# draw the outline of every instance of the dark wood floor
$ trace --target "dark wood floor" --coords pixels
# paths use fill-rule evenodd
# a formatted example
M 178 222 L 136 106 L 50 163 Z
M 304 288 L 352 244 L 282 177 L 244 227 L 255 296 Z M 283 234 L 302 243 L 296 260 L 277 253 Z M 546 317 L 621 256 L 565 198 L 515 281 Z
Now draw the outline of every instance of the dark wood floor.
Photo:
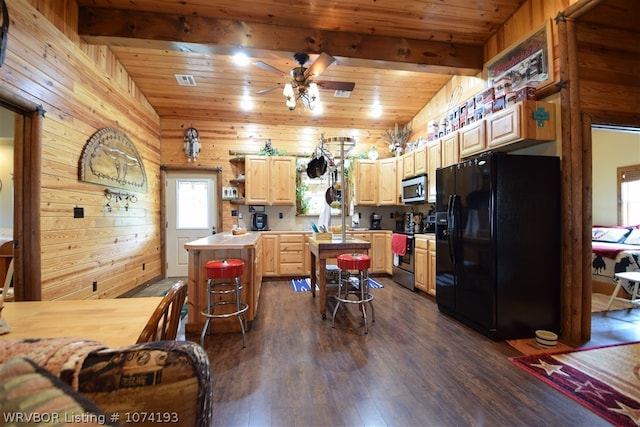
M 339 316 L 335 330 L 329 316 L 323 320 L 310 293 L 294 293 L 288 281 L 263 282 L 257 317 L 247 335 L 247 347 L 243 349 L 240 333 L 217 334 L 208 338 L 205 347 L 211 362 L 213 377 L 214 424 L 221 426 L 500 426 L 596 426 L 609 424 L 592 412 L 511 364 L 507 358 L 520 354 L 504 342 L 494 342 L 440 313 L 433 299 L 421 293 L 413 293 L 385 278 L 379 278 L 386 288 L 374 290 L 376 322 L 370 326 L 369 335 L 363 335 L 359 316 L 354 307 L 350 315 Z M 628 314 L 626 319 L 617 319 L 610 313 L 594 319 L 594 339 L 588 345 L 604 344 L 627 335 L 639 320 L 636 314 Z M 608 322 L 622 325 L 618 330 L 601 336 L 597 332 Z

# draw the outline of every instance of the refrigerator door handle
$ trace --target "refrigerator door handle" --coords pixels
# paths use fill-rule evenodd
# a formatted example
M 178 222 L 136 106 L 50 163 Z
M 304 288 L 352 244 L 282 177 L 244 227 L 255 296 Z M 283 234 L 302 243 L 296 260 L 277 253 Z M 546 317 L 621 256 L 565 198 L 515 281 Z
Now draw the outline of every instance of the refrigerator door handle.
M 455 263 L 454 232 L 455 234 L 455 218 L 454 211 L 455 201 L 456 195 L 450 195 L 449 197 L 447 211 L 447 235 L 449 254 L 449 258 L 451 263 Z

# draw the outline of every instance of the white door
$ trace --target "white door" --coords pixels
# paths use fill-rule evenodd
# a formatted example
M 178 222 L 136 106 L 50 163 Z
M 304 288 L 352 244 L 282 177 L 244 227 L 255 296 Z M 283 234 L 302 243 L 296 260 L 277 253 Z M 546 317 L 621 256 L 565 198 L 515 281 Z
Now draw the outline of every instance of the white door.
M 166 185 L 166 203 L 165 210 L 167 219 L 166 230 L 167 242 L 166 249 L 167 277 L 186 277 L 188 273 L 188 253 L 184 247 L 186 243 L 212 234 L 218 221 L 217 204 L 217 175 L 213 173 L 190 172 L 178 171 L 174 172 L 168 171 Z

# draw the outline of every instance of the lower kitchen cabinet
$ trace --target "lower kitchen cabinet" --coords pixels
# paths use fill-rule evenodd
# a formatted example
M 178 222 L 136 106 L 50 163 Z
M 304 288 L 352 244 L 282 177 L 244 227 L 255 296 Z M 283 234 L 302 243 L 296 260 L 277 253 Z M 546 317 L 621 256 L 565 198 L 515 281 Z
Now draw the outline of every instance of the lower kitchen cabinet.
M 427 264 L 428 268 L 427 281 L 427 293 L 434 296 L 436 295 L 436 243 L 434 239 L 428 239 L 427 242 Z
M 261 237 L 262 253 L 262 264 L 263 268 L 262 270 L 263 276 L 272 277 L 278 275 L 278 235 L 263 234 Z
M 416 288 L 425 292 L 428 292 L 427 283 L 428 279 L 427 246 L 428 242 L 426 237 L 417 235 L 413 237 L 415 241 L 414 254 L 414 276 Z
M 304 258 L 305 238 L 304 234 L 298 233 L 300 234 L 283 234 L 279 235 L 279 255 L 278 276 L 301 276 L 305 274 Z
M 415 250 L 414 254 L 415 266 L 415 284 L 416 288 L 429 294 L 435 297 L 435 283 L 436 261 L 436 257 L 435 240 L 429 235 L 415 235 Z

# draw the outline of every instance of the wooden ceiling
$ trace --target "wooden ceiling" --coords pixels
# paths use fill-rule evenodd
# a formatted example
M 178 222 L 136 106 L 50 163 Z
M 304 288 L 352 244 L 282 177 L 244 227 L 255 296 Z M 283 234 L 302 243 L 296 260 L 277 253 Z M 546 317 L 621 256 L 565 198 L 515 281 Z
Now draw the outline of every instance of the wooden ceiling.
M 77 0 L 79 7 L 79 35 L 89 43 L 110 45 L 123 65 L 161 117 L 193 118 L 237 122 L 374 129 L 387 129 L 398 123 L 406 123 L 437 93 L 453 74 L 474 76 L 483 69 L 483 45 L 525 0 L 339 0 L 241 0 Z M 320 90 L 322 112 L 318 114 L 299 107 L 292 113 L 286 108 L 281 88 L 259 96 L 258 91 L 281 86 L 286 82 L 283 77 L 253 65 L 236 65 L 232 55 L 241 49 L 254 61 L 259 60 L 287 73 L 298 64 L 293 59 L 294 52 L 306 52 L 314 60 L 321 51 L 333 55 L 338 60 L 323 71 L 319 80 L 355 82 L 355 88 L 348 98 L 334 96 L 332 91 Z M 179 86 L 174 74 L 193 75 L 197 87 Z M 382 110 L 381 118 L 372 118 L 369 113 L 376 102 Z M 254 107 L 247 112 L 241 108 L 242 100 L 251 103 Z

